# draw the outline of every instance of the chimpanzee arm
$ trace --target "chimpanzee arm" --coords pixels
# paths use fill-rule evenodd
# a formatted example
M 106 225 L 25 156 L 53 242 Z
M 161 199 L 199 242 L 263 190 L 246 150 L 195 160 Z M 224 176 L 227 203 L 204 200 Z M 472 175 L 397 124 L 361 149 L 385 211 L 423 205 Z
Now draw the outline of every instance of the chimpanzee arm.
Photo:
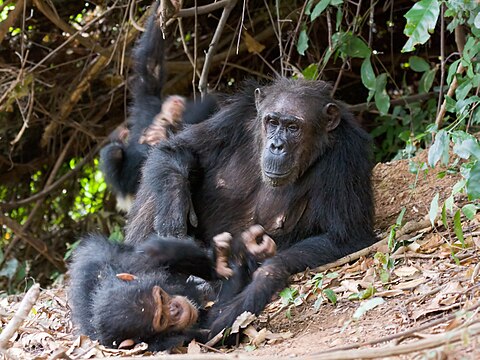
M 192 203 L 191 192 L 191 182 L 195 177 L 196 172 L 201 170 L 199 162 L 194 149 L 196 139 L 204 139 L 204 134 L 192 127 L 169 140 L 153 147 L 145 164 L 138 193 L 129 215 L 129 220 L 126 231 L 126 243 L 138 243 L 144 241 L 152 233 L 162 236 L 184 237 L 187 233 L 188 225 L 197 226 L 197 220 Z
M 152 235 L 147 241 L 135 246 L 135 251 L 140 254 L 146 255 L 148 262 L 154 263 L 158 266 L 168 266 L 173 273 L 179 273 L 197 276 L 206 280 L 210 280 L 216 278 L 214 264 L 212 257 L 191 238 L 184 238 L 180 239 L 174 238 L 164 238 Z
M 309 268 L 313 268 L 336 260 L 346 255 L 362 248 L 371 243 L 372 239 L 371 235 L 363 239 L 359 237 L 352 242 L 350 238 L 348 243 L 327 233 L 321 235 L 305 239 L 264 262 L 254 273 L 252 281 L 242 292 L 226 303 L 217 305 L 210 314 L 211 330 L 211 336 L 214 336 L 224 328 L 231 326 L 237 317 L 245 311 L 258 315 L 271 300 L 273 296 L 287 285 L 289 276 Z

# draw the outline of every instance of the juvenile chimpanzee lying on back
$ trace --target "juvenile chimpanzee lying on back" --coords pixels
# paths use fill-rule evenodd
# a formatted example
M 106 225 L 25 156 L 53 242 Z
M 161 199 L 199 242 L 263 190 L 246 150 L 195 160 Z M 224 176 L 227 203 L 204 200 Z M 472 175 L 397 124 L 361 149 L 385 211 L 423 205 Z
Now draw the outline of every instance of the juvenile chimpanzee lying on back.
M 370 176 L 372 167 L 371 146 L 370 138 L 358 125 L 343 103 L 330 98 L 331 87 L 325 82 L 279 78 L 268 86 L 250 84 L 210 119 L 189 128 L 153 149 L 147 161 L 136 200 L 130 213 L 126 233 L 127 243 L 140 243 L 152 233 L 180 237 L 187 234 L 202 242 L 207 242 L 216 234 L 227 231 L 233 234 L 232 248 L 236 246 L 239 233 L 254 224 L 262 225 L 278 246 L 278 254 L 265 261 L 245 284 L 245 277 L 232 275 L 222 286 L 219 302 L 210 314 L 212 335 L 231 325 L 237 316 L 246 310 L 258 315 L 275 293 L 287 285 L 289 275 L 330 262 L 372 244 L 376 240 L 373 231 L 373 202 Z
M 211 256 L 190 239 L 161 238 L 153 235 L 143 243 L 134 246 L 110 242 L 103 236 L 93 235 L 83 239 L 79 247 L 75 250 L 70 269 L 70 280 L 69 303 L 72 310 L 72 321 L 79 332 L 98 340 L 101 344 L 111 347 L 122 347 L 130 343 L 147 342 L 151 351 L 166 350 L 195 338 L 200 341 L 205 341 L 208 331 L 202 330 L 206 323 L 204 304 L 216 299 L 217 290 L 206 281 L 225 276 L 232 276 L 238 265 L 238 260 L 233 271 L 230 267 L 229 258 L 231 236 L 227 233 L 222 233 L 214 238 L 216 261 L 214 268 Z M 242 239 L 245 249 L 255 261 L 260 261 L 275 254 L 275 243 L 269 238 L 265 238 L 259 245 L 254 240 L 264 232 L 257 226 L 253 226 L 242 234 Z
M 109 347 L 116 347 L 126 340 L 132 340 L 136 343 L 141 341 L 148 342 L 150 350 L 165 350 L 201 334 L 195 331 L 195 325 L 199 317 L 199 311 L 206 301 L 215 299 L 215 291 L 207 282 L 195 280 L 188 275 L 197 275 L 209 281 L 214 273 L 211 258 L 191 240 L 151 237 L 145 242 L 137 246 L 133 246 L 110 242 L 102 236 L 93 235 L 84 239 L 76 250 L 70 268 L 70 282 L 69 303 L 72 310 L 72 321 L 81 334 L 85 334 Z
M 217 102 L 215 96 L 207 96 L 203 101 L 191 102 L 180 96 L 171 96 L 163 100 L 162 93 L 165 75 L 164 67 L 164 41 L 162 32 L 159 26 L 157 10 L 159 2 L 154 2 L 152 12 L 148 20 L 145 33 L 141 36 L 134 50 L 134 73 L 136 77 L 133 92 L 133 103 L 130 109 L 130 114 L 126 129 L 114 131 L 110 137 L 112 142 L 104 147 L 100 152 L 101 168 L 108 185 L 112 187 L 117 197 L 118 207 L 128 211 L 138 186 L 142 166 L 148 154 L 150 147 L 179 131 L 186 125 L 194 124 L 205 120 L 217 110 Z

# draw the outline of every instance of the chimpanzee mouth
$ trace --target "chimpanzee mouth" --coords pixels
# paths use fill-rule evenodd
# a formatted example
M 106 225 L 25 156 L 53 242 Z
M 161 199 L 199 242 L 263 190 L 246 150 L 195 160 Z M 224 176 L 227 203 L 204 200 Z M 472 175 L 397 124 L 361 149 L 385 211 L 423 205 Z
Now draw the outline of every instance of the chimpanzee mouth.
M 292 171 L 291 170 L 283 173 L 271 172 L 264 170 L 264 172 L 265 176 L 273 180 L 280 180 L 289 177 Z

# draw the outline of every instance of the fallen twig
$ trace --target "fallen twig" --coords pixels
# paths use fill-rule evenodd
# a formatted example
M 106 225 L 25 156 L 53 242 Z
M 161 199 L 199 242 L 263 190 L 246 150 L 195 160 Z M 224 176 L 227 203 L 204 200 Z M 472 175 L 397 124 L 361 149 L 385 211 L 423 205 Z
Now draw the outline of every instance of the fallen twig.
M 29 289 L 22 300 L 18 309 L 12 318 L 2 331 L 0 335 L 0 351 L 5 351 L 9 347 L 8 343 L 10 339 L 15 333 L 27 317 L 30 311 L 34 305 L 37 300 L 40 293 L 40 286 L 37 282 Z
M 353 351 L 350 350 L 334 351 L 311 356 L 310 359 L 319 360 L 329 360 L 366 359 L 383 358 L 396 355 L 409 354 L 414 352 L 421 351 L 449 344 L 450 345 L 468 338 L 478 336 L 480 333 L 480 320 L 479 320 L 464 328 L 446 332 L 442 334 L 432 335 L 428 339 L 416 341 L 408 344 L 388 346 L 368 349 L 356 349 Z

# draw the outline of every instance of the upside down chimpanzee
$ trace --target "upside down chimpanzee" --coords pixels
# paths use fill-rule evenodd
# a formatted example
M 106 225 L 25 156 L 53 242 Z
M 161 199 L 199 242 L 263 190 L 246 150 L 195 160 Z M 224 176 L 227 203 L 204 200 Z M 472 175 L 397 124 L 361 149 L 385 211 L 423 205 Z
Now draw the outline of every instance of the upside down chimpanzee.
M 145 242 L 135 245 L 128 245 L 112 242 L 100 235 L 92 235 L 82 240 L 78 248 L 74 251 L 73 260 L 70 266 L 70 277 L 69 304 L 72 310 L 72 321 L 79 332 L 99 341 L 103 345 L 111 347 L 125 347 L 140 342 L 147 342 L 151 351 L 168 350 L 194 338 L 201 342 L 206 340 L 209 331 L 201 328 L 206 326 L 206 311 L 204 307 L 208 302 L 216 299 L 218 285 L 207 282 L 219 277 L 232 276 L 236 270 L 230 268 L 229 259 L 231 234 L 223 233 L 214 237 L 215 264 L 212 256 L 190 239 L 162 238 L 152 234 Z M 247 253 L 257 262 L 275 254 L 275 244 L 272 239 L 267 237 L 258 245 L 254 240 L 263 234 L 263 229 L 256 224 L 242 234 L 242 241 Z
M 226 231 L 233 234 L 232 248 L 238 244 L 238 234 L 253 224 L 261 224 L 278 245 L 278 254 L 262 263 L 251 278 L 235 274 L 223 284 L 218 302 L 210 314 L 212 335 L 231 325 L 237 316 L 246 310 L 256 314 L 262 311 L 273 295 L 287 284 L 289 275 L 330 262 L 369 245 L 375 241 L 373 230 L 373 204 L 371 182 L 372 159 L 370 138 L 357 124 L 353 116 L 342 103 L 331 98 L 331 88 L 326 82 L 279 78 L 269 85 L 249 84 L 214 116 L 203 122 L 188 128 L 173 138 L 155 147 L 147 160 L 136 200 L 130 212 L 126 232 L 126 243 L 140 243 L 152 233 L 180 237 L 188 234 L 201 242 L 209 242 L 214 235 Z
M 100 152 L 101 168 L 107 183 L 113 190 L 117 196 L 118 207 L 128 211 L 137 189 L 142 167 L 151 146 L 165 139 L 184 128 L 184 126 L 200 122 L 212 115 L 217 109 L 217 99 L 211 95 L 206 97 L 203 101 L 194 102 L 177 95 L 162 98 L 162 92 L 165 76 L 164 56 L 165 52 L 163 35 L 159 26 L 157 9 L 159 2 L 154 2 L 152 12 L 148 20 L 145 31 L 140 38 L 134 50 L 134 65 L 135 83 L 133 91 L 133 102 L 130 109 L 130 114 L 127 124 L 127 128 L 121 127 L 110 135 L 112 142 L 104 147 Z

